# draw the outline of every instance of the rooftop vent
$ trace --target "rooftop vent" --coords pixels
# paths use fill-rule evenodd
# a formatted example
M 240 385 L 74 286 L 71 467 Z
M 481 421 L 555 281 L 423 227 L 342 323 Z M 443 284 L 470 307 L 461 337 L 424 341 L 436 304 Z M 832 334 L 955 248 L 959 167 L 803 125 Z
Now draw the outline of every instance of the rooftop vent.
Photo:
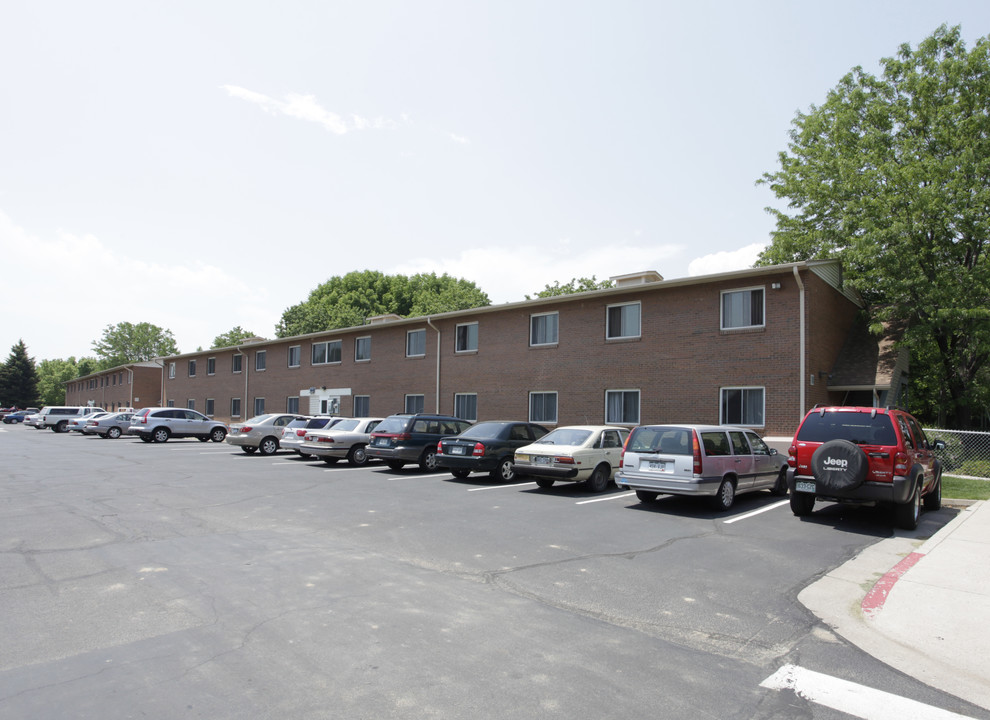
M 371 325 L 376 324 L 380 324 L 392 321 L 401 320 L 402 318 L 399 314 L 389 313 L 391 314 L 386 314 L 368 317 L 366 320 L 366 324 Z
M 663 277 L 655 271 L 651 270 L 609 277 L 614 282 L 616 287 L 625 287 L 663 281 Z

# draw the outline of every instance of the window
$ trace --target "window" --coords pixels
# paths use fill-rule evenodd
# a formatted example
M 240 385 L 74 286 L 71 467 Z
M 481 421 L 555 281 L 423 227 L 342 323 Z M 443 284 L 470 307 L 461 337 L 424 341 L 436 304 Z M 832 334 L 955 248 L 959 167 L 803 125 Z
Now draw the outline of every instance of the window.
M 112 377 L 112 385 L 115 386 L 117 385 L 117 374 L 114 374 Z
M 286 412 L 290 413 L 299 414 L 299 397 L 297 396 L 287 398 Z
M 168 368 L 168 375 L 169 379 L 174 379 L 176 371 L 176 366 L 175 362 L 170 362 Z
M 531 392 L 529 398 L 529 422 L 542 423 L 557 424 L 557 392 Z
M 207 358 L 207 375 L 214 375 L 216 367 L 216 358 Z
M 194 410 L 195 410 L 195 400 L 193 399 L 188 399 L 187 402 L 187 409 Z
M 420 413 L 424 412 L 424 395 L 405 395 L 405 413 Z
M 641 336 L 640 323 L 641 309 L 640 302 L 609 306 L 607 310 L 607 320 L 606 337 L 610 339 L 615 338 L 632 338 Z
M 167 405 L 165 406 L 170 408 L 175 407 L 175 403 L 174 399 L 169 399 L 166 404 Z
M 353 417 L 366 417 L 370 416 L 370 396 L 354 396 L 353 401 Z
M 313 343 L 311 355 L 311 364 L 316 365 L 334 363 L 341 363 L 341 358 L 342 340 L 337 340 L 318 343 Z
M 266 351 L 260 350 L 256 352 L 255 363 L 256 371 L 264 371 L 266 368 Z
M 425 329 L 408 331 L 407 336 L 406 357 L 416 357 L 425 356 L 425 348 L 426 334 Z
M 478 347 L 478 322 L 456 325 L 455 352 L 466 352 L 477 351 Z
M 639 424 L 639 416 L 640 394 L 639 390 L 611 390 L 606 392 L 606 410 L 605 415 L 606 423 L 623 424 Z
M 210 417 L 214 417 L 215 404 L 215 400 L 212 398 L 207 398 L 205 402 L 205 414 Z
M 241 398 L 231 398 L 231 408 L 230 413 L 231 417 L 241 417 Z
M 478 416 L 477 409 L 477 394 L 455 394 L 454 399 L 454 416 L 460 419 L 476 422 Z
M 720 419 L 721 424 L 763 427 L 764 423 L 765 395 L 765 388 L 759 387 L 721 388 L 720 399 Z
M 558 343 L 558 312 L 536 315 L 532 315 L 530 319 L 530 346 L 554 344 Z
M 371 357 L 371 336 L 361 337 L 355 339 L 355 361 L 370 361 Z
M 301 363 L 301 346 L 290 346 L 288 349 L 288 367 L 299 367 Z
M 238 373 L 242 372 L 243 359 L 243 355 L 239 354 L 232 355 L 232 373 Z
M 764 288 L 752 288 L 741 290 L 723 292 L 721 296 L 721 329 L 731 329 L 764 326 Z
M 254 401 L 254 411 L 253 413 L 255 416 L 260 415 L 265 413 L 265 399 L 262 397 L 256 397 Z
M 192 359 L 188 361 L 188 377 L 196 377 L 196 360 Z

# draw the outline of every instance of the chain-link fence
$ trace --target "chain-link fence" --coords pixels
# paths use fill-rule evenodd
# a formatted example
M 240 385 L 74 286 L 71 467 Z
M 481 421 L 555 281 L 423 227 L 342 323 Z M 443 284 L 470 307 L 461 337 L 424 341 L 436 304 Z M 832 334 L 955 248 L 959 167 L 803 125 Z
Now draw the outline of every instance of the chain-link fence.
M 945 448 L 936 451 L 936 455 L 942 463 L 944 472 L 951 475 L 985 478 L 990 478 L 990 432 L 931 429 L 926 428 L 925 432 L 931 444 L 940 439 L 945 443 Z

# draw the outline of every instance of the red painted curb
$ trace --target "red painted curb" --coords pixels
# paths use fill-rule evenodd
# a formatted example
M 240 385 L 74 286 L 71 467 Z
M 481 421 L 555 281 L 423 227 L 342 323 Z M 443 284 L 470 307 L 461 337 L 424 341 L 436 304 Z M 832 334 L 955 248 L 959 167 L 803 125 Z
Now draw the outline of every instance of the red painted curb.
M 882 608 L 895 583 L 925 555 L 923 553 L 913 552 L 906 557 L 880 579 L 866 595 L 861 603 L 861 608 L 868 618 L 875 616 Z

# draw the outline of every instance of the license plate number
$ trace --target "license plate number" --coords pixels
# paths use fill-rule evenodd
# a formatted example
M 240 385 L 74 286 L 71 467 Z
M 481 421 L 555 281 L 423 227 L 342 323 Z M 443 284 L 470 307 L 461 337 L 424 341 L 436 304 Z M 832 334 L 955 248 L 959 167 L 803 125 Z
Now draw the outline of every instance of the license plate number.
M 662 461 L 648 461 L 648 469 L 653 471 L 666 472 L 667 468 L 666 463 Z
M 815 482 L 809 481 L 795 481 L 795 491 L 797 492 L 816 493 L 816 486 Z
M 552 459 L 547 456 L 535 456 L 533 459 L 534 464 L 541 465 L 549 465 L 552 463 Z
M 452 455 L 465 455 L 465 448 L 462 446 L 453 446 L 449 449 Z
M 376 446 L 388 446 L 389 442 L 388 438 L 376 438 L 375 443 Z

